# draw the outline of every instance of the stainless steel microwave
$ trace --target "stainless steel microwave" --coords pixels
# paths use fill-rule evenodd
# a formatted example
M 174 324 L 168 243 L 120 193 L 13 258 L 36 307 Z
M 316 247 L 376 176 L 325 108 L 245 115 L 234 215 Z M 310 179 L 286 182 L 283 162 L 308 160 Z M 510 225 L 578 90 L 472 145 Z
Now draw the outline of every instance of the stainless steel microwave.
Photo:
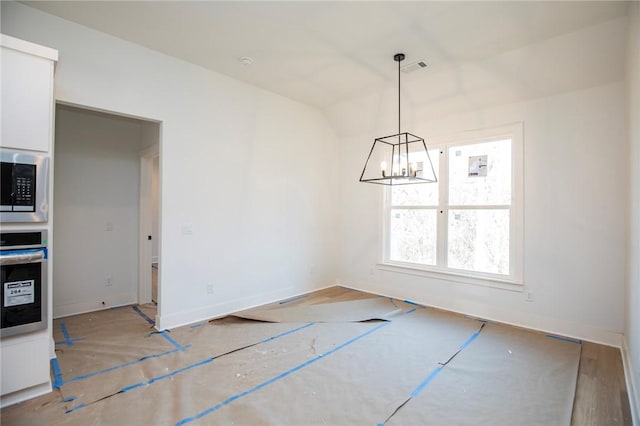
M 3 148 L 0 152 L 1 171 L 0 180 L 0 222 L 46 222 L 48 218 L 49 164 L 49 159 L 47 155 L 7 149 Z

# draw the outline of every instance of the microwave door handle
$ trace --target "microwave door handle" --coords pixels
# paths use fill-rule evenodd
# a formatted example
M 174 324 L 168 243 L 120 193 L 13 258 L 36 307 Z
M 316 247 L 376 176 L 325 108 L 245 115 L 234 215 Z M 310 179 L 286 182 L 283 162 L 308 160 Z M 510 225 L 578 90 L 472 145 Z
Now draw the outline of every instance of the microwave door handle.
M 45 255 L 43 251 L 37 251 L 33 252 L 12 254 L 4 254 L 0 255 L 0 266 L 9 265 L 31 263 L 37 263 L 41 262 L 45 259 Z

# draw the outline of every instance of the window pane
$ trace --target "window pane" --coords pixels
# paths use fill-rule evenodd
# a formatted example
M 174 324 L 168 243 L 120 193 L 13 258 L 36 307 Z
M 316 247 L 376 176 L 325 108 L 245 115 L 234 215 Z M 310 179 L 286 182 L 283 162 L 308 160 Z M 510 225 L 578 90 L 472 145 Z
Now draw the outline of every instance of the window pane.
M 460 146 L 449 147 L 449 205 L 511 205 L 511 139 Z
M 391 209 L 390 232 L 390 252 L 389 256 L 391 260 L 431 265 L 436 265 L 437 229 L 437 211 L 434 209 Z
M 434 206 L 438 205 L 438 182 L 434 183 L 426 183 L 394 186 L 391 188 L 392 200 L 392 205 L 397 206 L 407 206 L 411 205 L 418 206 Z M 439 175 L 439 150 L 428 150 L 429 155 L 437 178 Z M 429 166 L 427 156 L 421 157 L 416 156 L 411 158 L 416 160 L 416 165 L 417 169 L 428 168 Z M 426 176 L 431 173 L 425 173 Z
M 510 211 L 506 209 L 476 210 L 468 210 L 450 210 L 448 220 L 448 267 L 458 269 L 498 274 L 509 275 L 509 253 Z

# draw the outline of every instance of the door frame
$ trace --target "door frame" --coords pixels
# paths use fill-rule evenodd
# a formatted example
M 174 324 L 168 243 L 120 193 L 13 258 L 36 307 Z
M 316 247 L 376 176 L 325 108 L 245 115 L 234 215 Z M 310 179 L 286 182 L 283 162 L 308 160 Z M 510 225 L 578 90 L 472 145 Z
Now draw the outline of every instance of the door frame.
M 161 258 L 160 235 L 154 235 L 153 234 L 151 218 L 153 214 L 152 183 L 153 175 L 153 165 L 155 158 L 159 158 L 159 144 L 155 144 L 141 151 L 140 156 L 139 231 L 139 267 L 138 300 L 138 304 L 150 303 L 152 300 L 152 274 L 151 270 L 152 260 L 152 242 L 148 238 L 150 235 L 158 240 L 158 260 Z M 160 307 L 160 271 L 158 271 L 158 298 L 157 303 Z M 158 234 L 161 232 L 160 219 L 160 209 L 158 209 Z M 159 194 L 160 192 L 160 180 L 158 175 Z

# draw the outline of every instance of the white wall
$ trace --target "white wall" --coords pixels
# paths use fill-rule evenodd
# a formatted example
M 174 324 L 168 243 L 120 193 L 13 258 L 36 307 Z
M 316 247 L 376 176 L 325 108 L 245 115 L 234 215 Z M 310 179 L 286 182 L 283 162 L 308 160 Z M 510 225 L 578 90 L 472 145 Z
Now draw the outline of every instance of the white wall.
M 428 138 L 517 122 L 524 123 L 524 280 L 526 288 L 534 293 L 534 302 L 526 302 L 524 293 L 380 270 L 376 267 L 380 254 L 382 187 L 357 182 L 374 138 L 395 129 L 397 113 L 394 109 L 395 89 L 361 98 L 333 106 L 326 114 L 340 137 L 346 153 L 341 172 L 343 182 L 340 205 L 344 213 L 341 226 L 342 245 L 340 279 L 344 284 L 384 294 L 408 298 L 428 304 L 497 320 L 619 346 L 624 328 L 624 295 L 626 259 L 628 192 L 628 148 L 626 126 L 626 88 L 624 82 L 624 54 L 611 57 L 609 79 L 595 81 L 593 85 L 536 99 L 522 99 L 507 105 L 492 105 L 492 92 L 518 94 L 519 80 L 496 75 L 496 86 L 485 93 L 484 107 L 472 109 L 476 99 L 469 97 L 467 107 L 453 112 L 449 98 L 434 99 L 429 93 L 412 92 L 410 78 L 404 78 L 403 130 Z M 582 47 L 597 38 L 599 46 L 609 46 L 616 51 L 625 44 L 627 19 L 620 18 L 563 36 L 521 48 L 513 55 L 535 55 L 550 45 L 567 61 L 580 61 Z M 461 81 L 460 93 L 464 94 L 464 85 Z
M 137 302 L 138 277 L 138 220 L 139 186 L 139 155 L 141 136 L 140 121 L 59 106 L 56 113 L 54 200 L 56 237 L 53 248 L 55 254 L 54 261 L 53 312 L 54 318 L 115 306 Z M 111 277 L 111 284 L 107 286 L 107 277 Z
M 35 10 L 22 4 L 2 2 L 2 31 L 13 36 L 57 48 L 61 57 L 56 73 L 56 98 L 65 102 L 162 121 L 161 152 L 161 254 L 159 327 L 168 328 L 284 297 L 332 283 L 334 265 L 335 193 L 338 181 L 333 163 L 336 139 L 326 120 L 317 110 L 198 67 Z M 182 234 L 183 225 L 192 228 L 192 235 Z M 214 284 L 214 294 L 207 294 L 207 284 Z
M 630 17 L 628 55 L 627 81 L 630 153 L 630 193 L 628 259 L 628 271 L 626 293 L 626 310 L 624 355 L 627 362 L 627 381 L 630 392 L 632 409 L 634 412 L 636 424 L 640 424 L 640 274 L 640 3 L 632 3 L 630 7 Z
M 628 181 L 625 88 L 623 81 L 602 86 L 454 116 L 439 115 L 419 109 L 413 110 L 411 122 L 403 129 L 427 138 L 500 125 L 520 121 L 524 122 L 524 188 L 525 198 L 524 221 L 524 280 L 526 287 L 534 293 L 534 302 L 526 302 L 524 293 L 384 271 L 376 268 L 380 250 L 382 187 L 358 183 L 359 175 L 375 135 L 370 131 L 344 136 L 341 141 L 347 154 L 342 170 L 342 197 L 339 203 L 344 213 L 341 228 L 342 247 L 340 279 L 344 284 L 384 294 L 408 298 L 420 302 L 483 317 L 619 346 L 624 327 L 624 292 L 627 225 L 626 221 Z M 332 110 L 344 123 L 375 111 L 375 106 L 364 107 L 360 102 L 339 106 Z M 393 118 L 381 114 L 376 121 L 393 124 Z

